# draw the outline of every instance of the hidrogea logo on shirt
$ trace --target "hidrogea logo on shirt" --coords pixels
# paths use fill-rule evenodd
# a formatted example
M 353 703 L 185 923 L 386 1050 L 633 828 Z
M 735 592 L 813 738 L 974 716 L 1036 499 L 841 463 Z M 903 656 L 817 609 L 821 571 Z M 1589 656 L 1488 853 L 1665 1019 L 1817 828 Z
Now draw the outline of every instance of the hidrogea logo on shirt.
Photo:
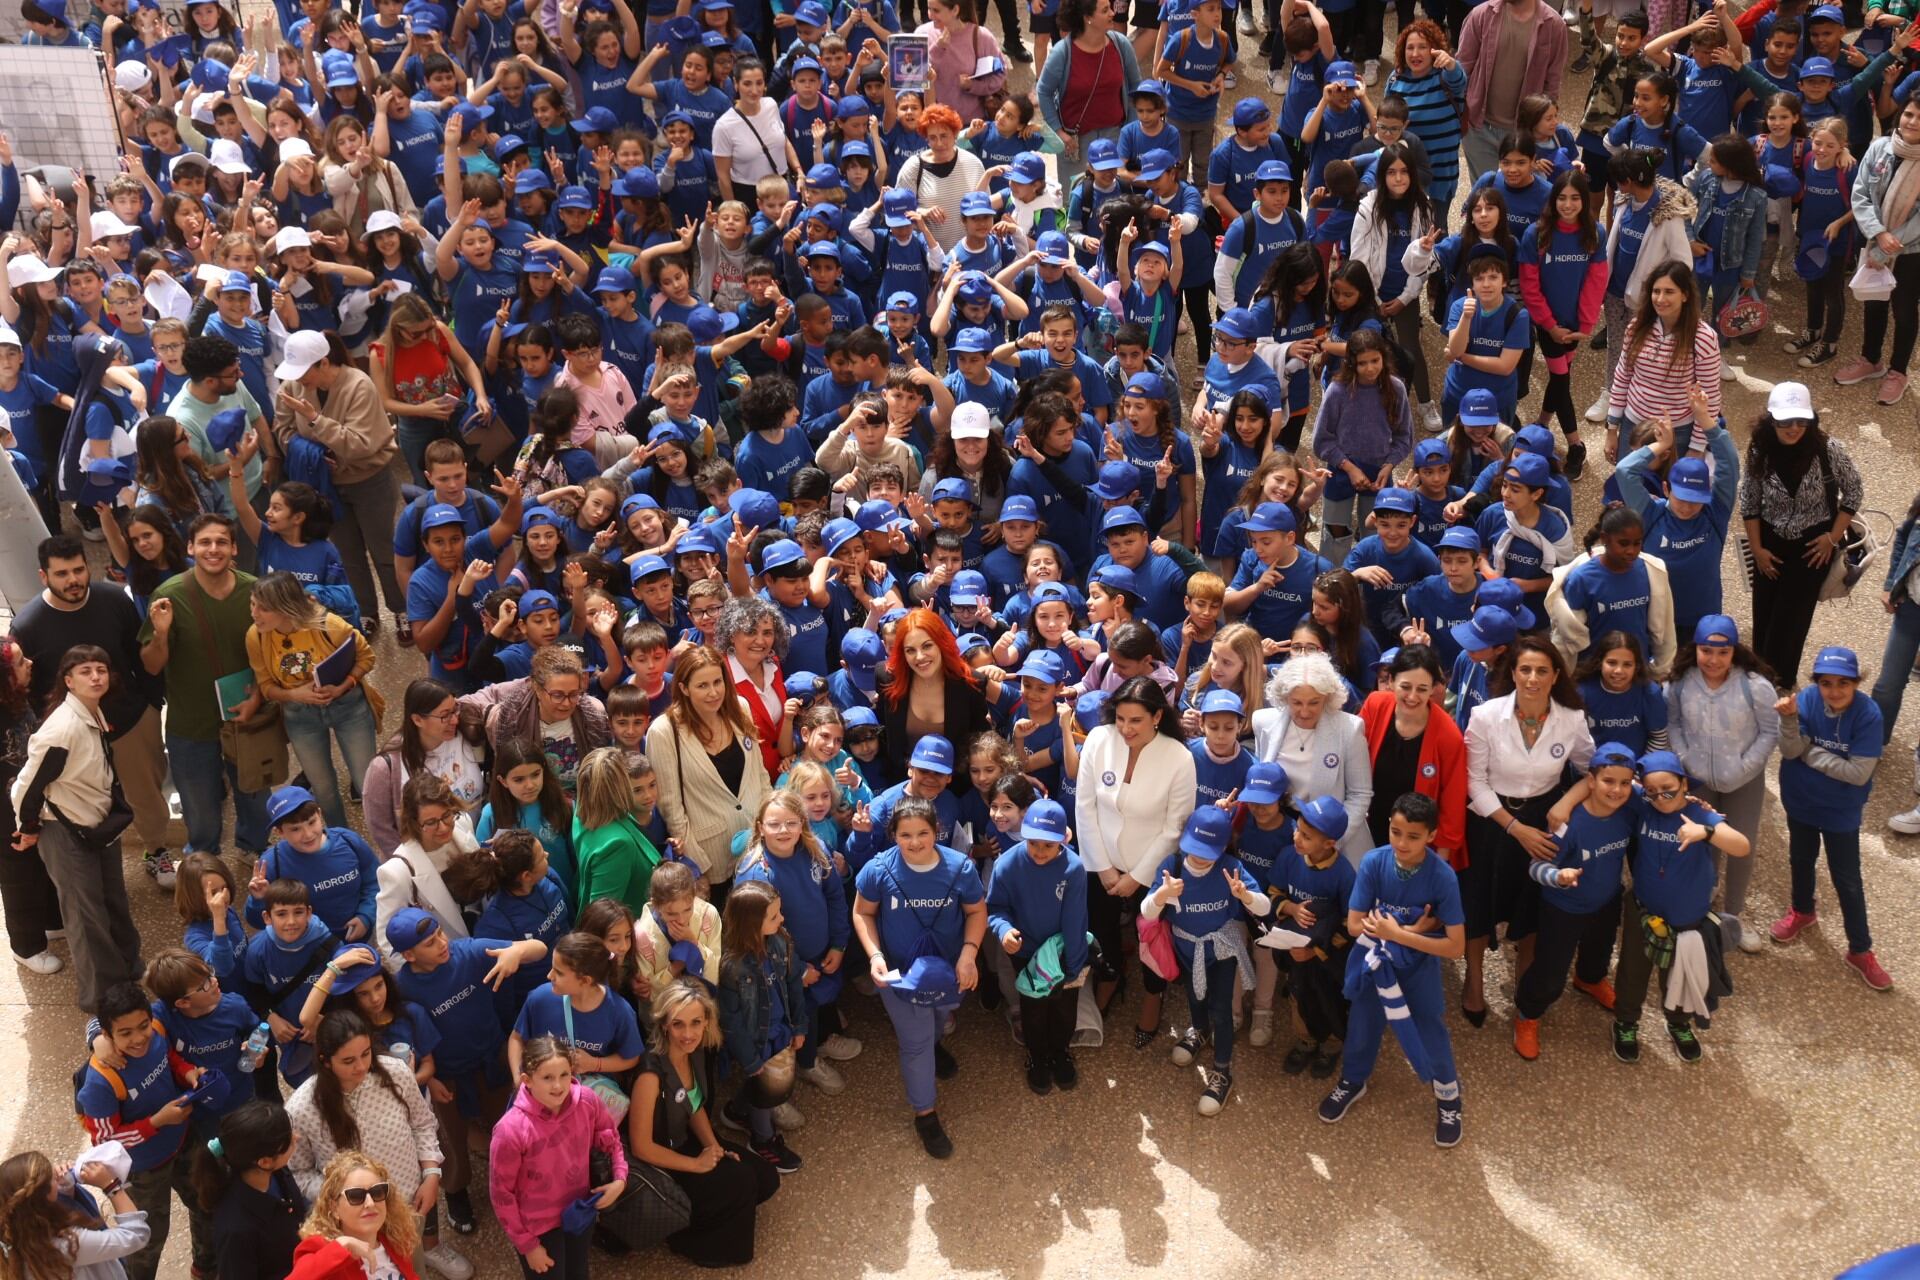
M 464 1000 L 475 990 L 475 986 L 469 985 L 430 1010 L 431 1015 L 437 1018 L 444 1014 L 451 1008 Z
M 312 887 L 312 892 L 317 893 L 344 885 L 352 883 L 359 878 L 358 867 L 334 878 L 317 882 Z

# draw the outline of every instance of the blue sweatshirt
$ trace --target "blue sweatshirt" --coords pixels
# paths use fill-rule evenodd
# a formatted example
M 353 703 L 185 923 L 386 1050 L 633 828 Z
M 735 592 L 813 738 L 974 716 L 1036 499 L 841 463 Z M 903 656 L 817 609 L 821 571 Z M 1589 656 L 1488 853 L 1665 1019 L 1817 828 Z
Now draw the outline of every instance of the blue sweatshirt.
M 210 920 L 189 921 L 185 931 L 183 945 L 207 963 L 216 977 L 225 980 L 241 967 L 248 942 L 248 936 L 239 913 L 229 906 L 226 912 L 226 935 L 222 937 L 215 934 Z
M 1533 859 L 1529 866 L 1529 874 L 1544 886 L 1543 900 L 1561 911 L 1581 916 L 1600 910 L 1620 894 L 1627 855 L 1632 843 L 1634 816 L 1630 804 L 1605 817 L 1597 817 L 1584 805 L 1576 806 L 1566 826 L 1554 836 L 1558 851 L 1553 863 Z M 1558 871 L 1578 867 L 1582 873 L 1575 885 L 1563 889 L 1556 881 Z M 1628 945 L 1639 945 L 1636 937 Z
M 1232 758 L 1223 763 L 1212 755 L 1204 737 L 1189 739 L 1189 749 L 1195 764 L 1197 787 L 1196 804 L 1209 804 L 1225 798 L 1244 783 L 1247 773 L 1254 762 L 1252 755 L 1246 748 L 1240 747 Z
M 1595 746 L 1611 742 L 1621 743 L 1637 756 L 1648 750 L 1650 736 L 1664 734 L 1668 723 L 1668 711 L 1661 686 L 1651 681 L 1639 681 L 1621 693 L 1609 692 L 1597 675 L 1579 683 L 1586 715 Z
M 473 928 L 482 935 L 516 940 L 537 939 L 546 945 L 550 956 L 558 939 L 569 931 L 571 925 L 570 892 L 550 866 L 547 875 L 524 896 L 502 891 L 491 896 Z M 527 996 L 546 979 L 545 967 L 538 964 L 524 965 L 501 986 L 496 1003 L 503 1005 L 509 1017 L 516 1012 Z
M 796 960 L 817 966 L 830 950 L 845 951 L 849 945 L 850 916 L 845 884 L 829 861 L 824 864 L 798 849 L 793 855 L 781 857 L 770 854 L 752 859 L 736 868 L 736 882 L 759 881 L 772 885 L 779 894 L 789 936 L 793 941 Z
M 1310 611 L 1312 586 L 1317 576 L 1333 567 L 1319 555 L 1297 548 L 1293 564 L 1281 571 L 1281 582 L 1264 590 L 1253 602 L 1241 620 L 1254 627 L 1262 636 L 1278 638 L 1288 637 L 1296 624 Z M 1256 583 L 1268 567 L 1251 547 L 1242 554 L 1238 568 L 1230 585 L 1230 590 L 1241 590 Z
M 1816 685 L 1802 688 L 1796 698 L 1800 734 L 1808 748 L 1805 755 L 1782 759 L 1779 777 L 1781 800 L 1789 819 L 1828 831 L 1849 831 L 1858 829 L 1866 800 L 1872 788 L 1872 778 L 1856 785 L 1830 776 L 1811 761 L 1814 752 L 1830 753 L 1847 761 L 1881 757 L 1885 743 L 1882 713 L 1872 699 L 1857 692 L 1849 706 L 1836 717 L 1828 711 Z
M 996 941 L 1003 942 L 1010 931 L 1019 931 L 1022 945 L 1011 958 L 1016 971 L 1023 967 L 1051 936 L 1062 936 L 1062 972 L 1072 977 L 1088 964 L 1087 876 L 1082 862 L 1071 848 L 1066 848 L 1045 865 L 1036 864 L 1027 852 L 1025 842 L 1017 842 L 994 862 L 987 897 L 989 927 Z
M 369 937 L 374 925 L 378 887 L 376 855 L 359 835 L 345 828 L 327 828 L 327 842 L 314 854 L 299 853 L 285 840 L 279 841 L 263 855 L 266 879 L 289 878 L 307 884 L 315 918 L 338 935 L 353 918 L 361 919 Z M 265 928 L 264 902 L 249 896 L 246 905 L 247 922 L 256 928 Z
M 1408 614 L 1403 594 L 1430 577 L 1438 577 L 1440 569 L 1437 553 L 1415 538 L 1398 552 L 1387 551 L 1377 533 L 1362 538 L 1350 551 L 1342 566 L 1350 572 L 1361 567 L 1382 567 L 1392 575 L 1392 585 L 1383 588 L 1361 583 L 1360 588 L 1370 630 L 1383 649 L 1400 644 L 1400 631 L 1406 625 Z

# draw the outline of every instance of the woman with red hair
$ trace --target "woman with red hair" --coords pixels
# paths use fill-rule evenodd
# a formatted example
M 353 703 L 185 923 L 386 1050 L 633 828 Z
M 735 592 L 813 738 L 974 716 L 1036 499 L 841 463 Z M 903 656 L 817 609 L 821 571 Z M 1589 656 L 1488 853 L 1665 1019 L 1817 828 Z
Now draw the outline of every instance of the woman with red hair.
M 975 153 L 957 147 L 964 121 L 961 115 L 942 101 L 933 101 L 923 111 L 917 128 L 926 137 L 927 147 L 902 163 L 893 185 L 913 191 L 925 219 L 923 229 L 938 244 L 943 253 L 950 253 L 964 235 L 965 228 L 957 212 L 962 195 L 982 188 L 986 166 Z M 868 233 L 877 237 L 886 233 L 882 231 Z M 856 240 L 861 226 L 856 222 Z
M 998 703 L 1002 692 L 1000 681 L 980 681 L 961 657 L 954 634 L 936 612 L 923 608 L 911 611 L 897 626 L 887 663 L 888 680 L 880 703 L 887 749 L 894 758 L 888 763 L 893 777 L 903 777 L 913 742 L 926 735 L 939 734 L 950 741 L 958 757 L 964 760 L 974 737 L 993 728 L 989 706 Z M 967 769 L 956 769 L 951 786 L 955 794 L 963 794 L 972 787 Z

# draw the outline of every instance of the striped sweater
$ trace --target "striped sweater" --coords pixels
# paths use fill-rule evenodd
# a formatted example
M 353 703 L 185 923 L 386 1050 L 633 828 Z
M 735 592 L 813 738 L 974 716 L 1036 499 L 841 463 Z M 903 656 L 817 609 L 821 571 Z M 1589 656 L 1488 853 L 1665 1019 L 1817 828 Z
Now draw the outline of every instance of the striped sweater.
M 1464 102 L 1467 80 L 1466 72 L 1456 64 L 1444 71 L 1433 69 L 1423 76 L 1411 77 L 1398 71 L 1389 78 L 1386 92 L 1404 97 L 1409 110 L 1409 131 L 1419 138 L 1426 148 L 1436 188 L 1448 187 L 1457 182 L 1462 128 L 1455 102 Z
M 1710 410 L 1717 418 L 1721 412 L 1720 347 L 1711 320 L 1703 316 L 1696 328 L 1692 353 L 1676 358 L 1674 337 L 1660 320 L 1654 321 L 1654 328 L 1636 352 L 1633 345 L 1639 322 L 1630 324 L 1623 339 L 1625 343 L 1609 395 L 1607 422 L 1616 427 L 1627 421 L 1638 423 L 1665 416 L 1677 425 L 1693 421 L 1689 392 L 1696 386 L 1704 390 Z

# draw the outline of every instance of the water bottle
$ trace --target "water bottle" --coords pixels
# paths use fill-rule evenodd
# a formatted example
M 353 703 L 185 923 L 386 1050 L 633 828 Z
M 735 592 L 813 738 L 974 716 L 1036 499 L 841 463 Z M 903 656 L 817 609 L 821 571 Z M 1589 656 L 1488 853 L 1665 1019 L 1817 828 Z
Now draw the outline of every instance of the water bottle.
M 243 1047 L 238 1065 L 240 1070 L 245 1073 L 250 1073 L 256 1070 L 263 1061 L 271 1041 L 271 1028 L 267 1022 L 262 1021 L 249 1036 Z

